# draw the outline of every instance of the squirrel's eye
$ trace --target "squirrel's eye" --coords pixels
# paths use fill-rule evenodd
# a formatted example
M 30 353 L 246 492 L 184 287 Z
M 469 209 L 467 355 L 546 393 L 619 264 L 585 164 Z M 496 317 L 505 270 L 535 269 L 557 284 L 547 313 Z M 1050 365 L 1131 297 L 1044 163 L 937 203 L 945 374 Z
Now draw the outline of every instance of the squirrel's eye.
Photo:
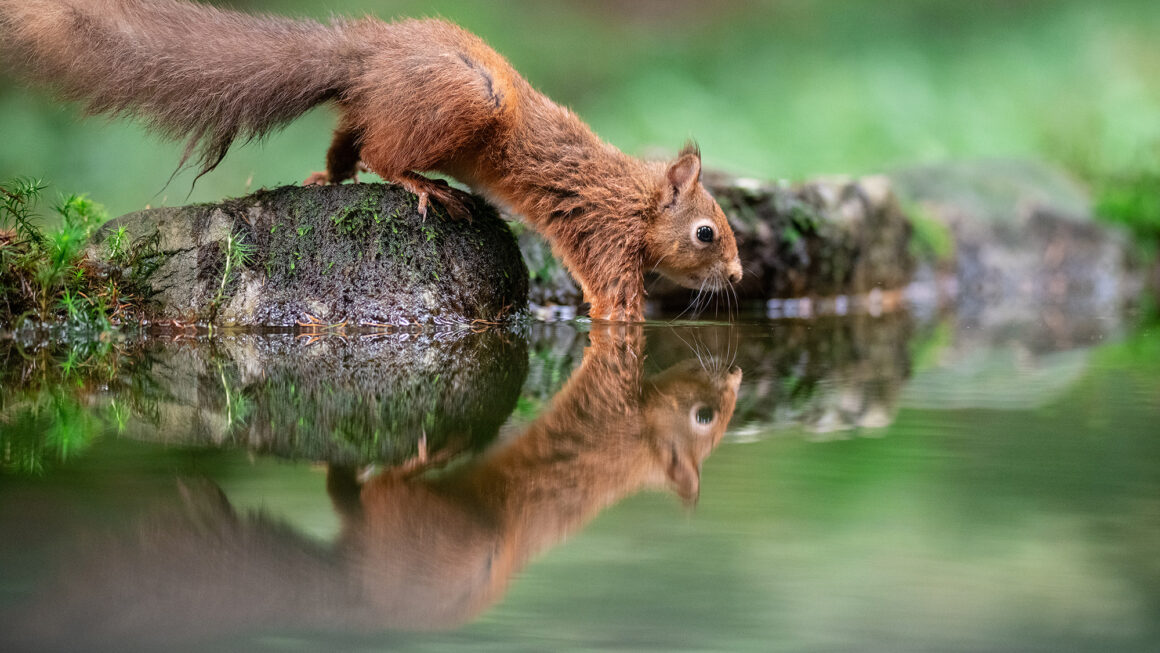
M 710 424 L 713 420 L 715 416 L 714 410 L 708 406 L 704 406 L 697 410 L 695 417 L 697 423 L 704 425 Z
M 699 241 L 706 243 L 711 243 L 714 238 L 714 232 L 712 228 L 708 226 L 700 226 L 696 232 L 696 236 Z

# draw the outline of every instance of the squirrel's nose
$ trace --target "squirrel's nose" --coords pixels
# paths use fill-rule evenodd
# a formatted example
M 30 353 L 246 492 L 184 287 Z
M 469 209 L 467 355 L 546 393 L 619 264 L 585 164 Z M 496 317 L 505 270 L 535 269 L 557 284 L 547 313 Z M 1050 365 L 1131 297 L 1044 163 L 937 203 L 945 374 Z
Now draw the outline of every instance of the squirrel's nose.
M 728 271 L 728 278 L 731 284 L 735 284 L 742 280 L 743 272 L 739 259 L 735 259 L 729 266 Z

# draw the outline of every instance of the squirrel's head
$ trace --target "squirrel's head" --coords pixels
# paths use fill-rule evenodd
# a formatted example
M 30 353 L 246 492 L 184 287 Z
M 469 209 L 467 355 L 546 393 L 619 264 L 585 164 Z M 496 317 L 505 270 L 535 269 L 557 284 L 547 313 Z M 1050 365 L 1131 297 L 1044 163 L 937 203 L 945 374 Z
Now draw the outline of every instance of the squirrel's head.
M 695 145 L 688 143 L 675 161 L 665 167 L 656 197 L 657 207 L 647 233 L 645 265 L 652 268 L 679 285 L 694 289 L 718 290 L 741 281 L 742 269 L 733 232 L 723 211 L 701 183 L 701 154 Z
M 695 504 L 699 494 L 701 464 L 722 439 L 734 411 L 742 376 L 741 368 L 724 365 L 716 360 L 691 359 L 673 366 L 651 380 L 644 394 L 647 431 L 656 456 L 670 486 L 688 507 Z

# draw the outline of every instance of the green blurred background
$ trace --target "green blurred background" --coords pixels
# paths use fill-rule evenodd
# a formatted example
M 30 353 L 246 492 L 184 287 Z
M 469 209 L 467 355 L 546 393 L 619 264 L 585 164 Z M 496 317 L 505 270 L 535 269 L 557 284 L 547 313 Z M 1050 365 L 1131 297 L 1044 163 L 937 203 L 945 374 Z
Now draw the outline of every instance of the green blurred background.
M 577 111 L 605 139 L 636 155 L 676 149 L 690 136 L 699 140 L 709 166 L 758 177 L 798 179 L 818 174 L 878 172 L 912 164 L 976 157 L 1033 157 L 1055 161 L 1097 186 L 1110 180 L 1156 181 L 1160 146 L 1160 4 L 1154 0 L 1085 2 L 1032 0 L 895 0 L 891 2 L 807 0 L 629 1 L 494 0 L 489 2 L 434 0 L 236 0 L 219 4 L 307 17 L 371 13 L 383 18 L 438 15 L 449 18 L 484 37 L 538 88 Z M 182 174 L 166 187 L 181 152 L 180 144 L 159 141 L 131 122 L 80 118 L 78 107 L 61 104 L 8 78 L 0 78 L 0 180 L 19 175 L 46 178 L 59 190 L 87 192 L 117 214 L 144 206 L 185 203 L 193 173 Z M 334 114 L 323 106 L 257 146 L 237 147 L 217 170 L 199 181 L 189 200 L 209 200 L 241 194 L 250 188 L 297 182 L 322 165 Z

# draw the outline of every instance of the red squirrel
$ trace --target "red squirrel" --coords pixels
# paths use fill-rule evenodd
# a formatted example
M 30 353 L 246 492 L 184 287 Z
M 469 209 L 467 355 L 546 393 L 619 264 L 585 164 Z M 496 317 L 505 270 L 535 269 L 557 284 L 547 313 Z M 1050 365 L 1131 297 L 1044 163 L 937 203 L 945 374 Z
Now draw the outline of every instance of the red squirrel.
M 575 114 L 539 93 L 480 38 L 445 20 L 427 19 L 387 23 L 371 18 L 323 23 L 234 12 L 182 0 L 0 0 L 0 48 L 19 72 L 58 91 L 63 98 L 84 102 L 89 113 L 135 116 L 168 137 L 188 139 L 182 164 L 196 151 L 202 174 L 218 165 L 235 139 L 250 140 L 272 131 L 320 103 L 331 101 L 341 113 L 323 172 L 312 175 L 306 183 L 338 183 L 355 178 L 360 165 L 418 195 L 423 216 L 430 198 L 455 215 L 465 215 L 462 195 L 445 184 L 422 176 L 418 172 L 444 172 L 521 215 L 545 237 L 581 287 L 593 319 L 642 321 L 645 271 L 654 270 L 688 288 L 722 290 L 743 275 L 733 233 L 722 210 L 702 186 L 700 152 L 688 145 L 673 162 L 645 162 L 601 141 Z

